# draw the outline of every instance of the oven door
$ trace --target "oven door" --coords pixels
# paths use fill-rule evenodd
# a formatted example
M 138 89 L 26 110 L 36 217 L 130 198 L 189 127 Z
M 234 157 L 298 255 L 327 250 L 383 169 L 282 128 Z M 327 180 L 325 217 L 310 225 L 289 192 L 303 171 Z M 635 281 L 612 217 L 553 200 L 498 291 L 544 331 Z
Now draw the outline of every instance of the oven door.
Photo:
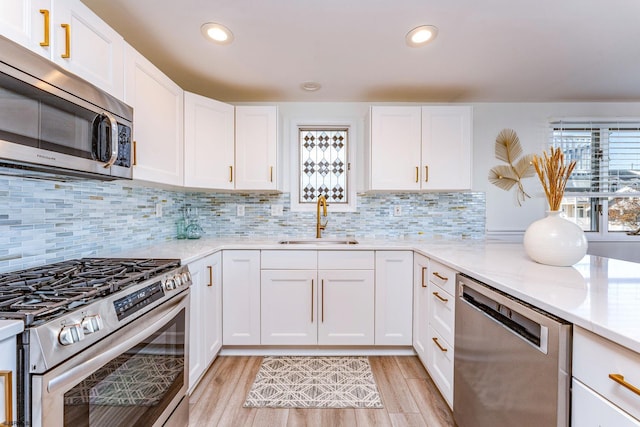
M 188 425 L 188 400 L 185 396 L 188 385 L 188 353 L 187 324 L 189 317 L 189 291 L 187 290 L 117 331 L 83 352 L 43 375 L 32 375 L 32 426 L 60 427 L 135 426 Z

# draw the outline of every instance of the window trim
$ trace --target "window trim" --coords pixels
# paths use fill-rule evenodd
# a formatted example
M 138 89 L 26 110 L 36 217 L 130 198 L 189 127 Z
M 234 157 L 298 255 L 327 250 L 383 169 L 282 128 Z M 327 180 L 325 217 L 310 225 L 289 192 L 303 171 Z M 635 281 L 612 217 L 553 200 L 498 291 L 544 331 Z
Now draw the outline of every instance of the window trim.
M 356 165 L 357 120 L 352 120 L 338 119 L 334 120 L 326 119 L 321 120 L 298 118 L 291 121 L 290 128 L 290 159 L 291 165 L 290 172 L 290 208 L 292 212 L 316 212 L 316 203 L 311 203 L 307 204 L 299 202 L 298 198 L 300 189 L 300 178 L 299 176 L 301 172 L 299 139 L 300 129 L 309 128 L 324 128 L 348 129 L 347 153 L 346 188 L 349 202 L 346 204 L 333 204 L 329 203 L 329 211 L 340 212 L 357 212 L 356 187 L 356 174 L 355 176 Z

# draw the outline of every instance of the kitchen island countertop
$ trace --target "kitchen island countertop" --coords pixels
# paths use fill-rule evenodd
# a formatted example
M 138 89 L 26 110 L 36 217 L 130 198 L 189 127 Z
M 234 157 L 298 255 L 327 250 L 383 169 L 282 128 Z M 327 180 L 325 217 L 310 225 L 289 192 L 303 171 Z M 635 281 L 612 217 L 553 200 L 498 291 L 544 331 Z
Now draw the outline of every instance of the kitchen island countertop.
M 288 245 L 279 244 L 277 239 L 204 238 L 197 240 L 177 240 L 127 252 L 126 256 L 178 258 L 185 264 L 217 251 L 233 249 L 320 250 L 413 250 L 453 268 L 478 280 L 639 353 L 640 349 L 640 264 L 636 263 L 588 255 L 572 267 L 557 267 L 538 264 L 530 259 L 525 253 L 521 243 L 482 240 L 406 239 L 359 239 L 358 245 L 318 245 L 310 244 Z

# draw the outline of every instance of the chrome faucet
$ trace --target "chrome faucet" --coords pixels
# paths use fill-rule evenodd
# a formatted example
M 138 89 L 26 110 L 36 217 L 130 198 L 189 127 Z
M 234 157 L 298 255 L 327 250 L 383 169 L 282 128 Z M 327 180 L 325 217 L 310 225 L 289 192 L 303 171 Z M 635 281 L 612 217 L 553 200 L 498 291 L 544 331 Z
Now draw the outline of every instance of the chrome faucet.
M 323 208 L 323 217 L 327 218 L 327 207 L 328 205 L 326 199 L 323 195 L 319 195 L 317 202 L 317 215 L 316 234 L 316 238 L 321 238 L 322 230 L 325 229 L 328 222 L 328 218 L 323 224 L 321 221 L 320 212 L 321 204 Z

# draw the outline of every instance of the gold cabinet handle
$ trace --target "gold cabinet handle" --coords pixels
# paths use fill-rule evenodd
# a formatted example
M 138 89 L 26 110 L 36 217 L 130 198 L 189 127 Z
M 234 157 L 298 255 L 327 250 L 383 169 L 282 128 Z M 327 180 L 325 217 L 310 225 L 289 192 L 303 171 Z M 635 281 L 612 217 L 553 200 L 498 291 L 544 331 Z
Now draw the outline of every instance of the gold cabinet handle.
M 314 281 L 312 278 L 311 283 L 311 321 L 313 324 L 314 320 Z
M 70 57 L 70 25 L 68 24 L 61 24 L 61 26 L 65 31 L 65 52 L 60 56 L 65 59 L 71 58 Z
M 427 166 L 425 166 L 425 182 L 428 182 L 429 178 L 429 167 Z
M 44 39 L 41 43 L 40 41 L 40 46 L 44 47 L 48 47 L 50 44 L 50 11 L 45 9 L 40 9 L 39 12 L 43 15 L 44 27 Z
M 439 273 L 437 272 L 433 272 L 435 273 L 431 273 L 435 276 L 440 279 L 444 281 L 448 281 L 448 278 L 443 276 Z
M 229 182 L 233 182 L 233 166 L 229 166 L 230 172 L 229 178 Z
M 0 371 L 0 377 L 4 379 L 4 392 L 5 400 L 4 404 L 5 406 L 5 424 L 1 425 L 11 425 L 13 418 L 12 410 L 13 402 L 12 394 L 13 390 L 12 381 L 12 371 Z
M 207 268 L 209 272 L 209 282 L 207 286 L 209 287 L 213 286 L 213 267 L 211 266 L 207 266 Z
M 273 166 L 270 166 L 270 182 L 273 182 Z
M 421 286 L 424 288 L 428 287 L 427 286 L 425 282 L 425 272 L 427 269 L 427 267 L 422 267 L 422 275 Z
M 137 152 L 136 150 L 137 144 L 135 140 L 133 142 L 133 166 L 136 166 L 137 164 Z
M 324 280 L 321 280 L 321 322 L 324 322 Z
M 448 303 L 448 299 L 447 298 L 443 298 L 438 292 L 433 292 L 433 295 L 441 301 L 446 303 L 447 301 Z
M 633 385 L 626 381 L 625 380 L 623 375 L 619 374 L 609 374 L 609 378 L 638 395 L 640 395 L 640 388 L 637 387 Z
M 442 346 L 439 342 L 437 337 L 433 337 L 432 339 L 438 348 L 443 352 L 447 352 L 448 350 L 448 349 Z
M 415 177 L 415 182 L 418 183 L 419 181 L 419 167 L 416 167 L 415 170 L 416 170 Z

